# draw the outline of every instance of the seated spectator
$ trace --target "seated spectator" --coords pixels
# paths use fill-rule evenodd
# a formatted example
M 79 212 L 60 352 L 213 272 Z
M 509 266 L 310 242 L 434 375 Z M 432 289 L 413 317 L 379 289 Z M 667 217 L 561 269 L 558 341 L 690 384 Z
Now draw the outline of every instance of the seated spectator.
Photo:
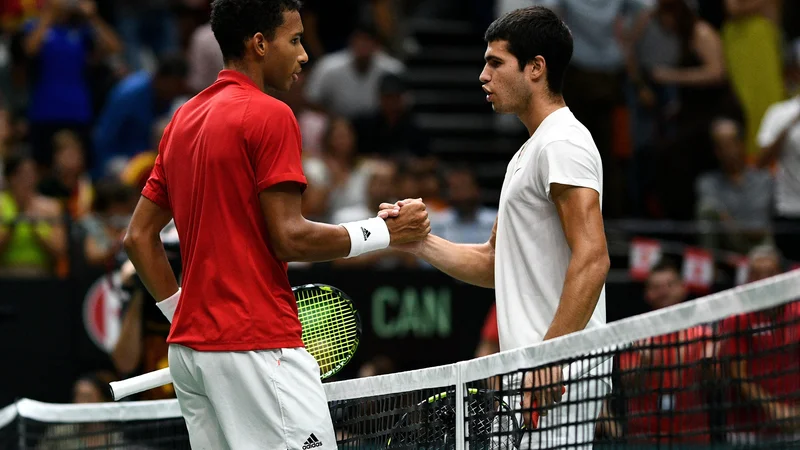
M 623 398 L 625 402 L 628 442 L 683 442 L 706 443 L 710 441 L 709 415 L 705 390 L 700 387 L 704 379 L 711 376 L 709 361 L 713 356 L 712 329 L 707 326 L 697 326 L 685 330 L 636 342 L 633 349 L 620 354 L 619 367 L 621 373 Z M 667 262 L 661 262 L 652 269 L 646 284 L 646 300 L 655 310 L 679 304 L 686 299 L 686 293 L 677 267 Z
M 703 236 L 703 245 L 710 248 L 720 248 L 745 253 L 767 237 L 771 213 L 772 178 L 768 171 L 750 168 L 746 164 L 743 131 L 740 125 L 733 120 L 719 119 L 712 123 L 711 131 L 716 155 L 721 169 L 703 175 L 697 180 L 698 208 L 698 218 L 708 220 L 724 229 L 720 237 L 716 232 L 708 233 Z
M 466 167 L 459 167 L 448 172 L 446 176 L 447 184 L 447 199 L 450 206 L 440 212 L 433 214 L 431 219 L 432 233 L 456 243 L 471 244 L 478 244 L 487 242 L 490 238 L 497 213 L 497 209 L 482 206 L 481 191 L 473 171 Z
M 56 275 L 59 264 L 64 262 L 67 249 L 67 241 L 62 211 L 58 202 L 38 194 L 36 190 L 37 182 L 36 163 L 31 159 L 17 156 L 13 156 L 6 159 L 4 170 L 8 188 L 0 192 L 0 276 L 33 277 L 46 277 Z
M 396 170 L 395 165 L 387 161 L 371 161 L 367 164 L 369 173 L 367 187 L 367 193 L 364 203 L 342 208 L 334 211 L 331 218 L 331 223 L 337 224 L 354 221 L 359 217 L 370 217 L 375 215 L 379 205 L 383 202 L 392 202 L 399 200 L 394 193 L 395 189 L 395 174 Z M 335 267 L 369 267 L 377 269 L 383 269 L 396 268 L 402 265 L 409 266 L 416 266 L 416 258 L 408 253 L 397 251 L 393 249 L 385 249 L 353 258 L 339 259 L 332 262 Z
M 731 406 L 726 409 L 726 428 L 736 431 L 727 433 L 727 441 L 734 444 L 769 443 L 793 438 L 800 426 L 800 384 L 797 380 L 800 369 L 800 312 L 800 300 L 777 307 L 736 316 L 722 321 L 719 334 L 722 339 L 720 354 L 729 388 L 725 401 Z M 748 281 L 752 282 L 781 273 L 780 256 L 777 250 L 771 247 L 759 247 L 749 254 L 749 266 Z
M 346 118 L 332 118 L 324 135 L 322 156 L 306 158 L 303 164 L 305 174 L 308 180 L 308 187 L 303 196 L 303 213 L 307 217 L 329 223 L 333 213 L 348 207 L 363 205 L 366 201 L 367 187 L 369 174 L 367 165 L 360 161 L 356 152 L 356 136 L 351 123 Z
M 85 232 L 84 251 L 87 262 L 90 266 L 103 269 L 112 269 L 118 267 L 125 259 L 125 254 L 121 244 L 138 197 L 135 191 L 128 186 L 116 180 L 105 180 L 98 183 L 92 212 L 80 220 L 79 224 Z
M 188 51 L 187 49 L 188 71 L 188 87 L 195 93 L 200 92 L 215 82 L 219 73 L 223 68 L 223 59 L 221 50 L 211 28 L 210 22 L 195 29 L 191 36 Z
M 117 427 L 111 424 L 90 422 L 78 424 L 62 424 L 49 426 L 36 449 L 41 450 L 74 450 L 90 448 L 105 448 L 121 446 L 129 447 L 130 443 L 126 442 L 123 432 Z M 107 385 L 118 378 L 112 373 L 103 371 L 83 375 L 74 383 L 72 404 L 104 403 L 113 401 Z
M 71 129 L 88 145 L 89 128 L 93 118 L 93 104 L 88 67 L 91 57 L 108 56 L 121 51 L 121 43 L 113 30 L 99 17 L 94 0 L 82 0 L 77 2 L 49 1 L 39 18 L 28 22 L 24 28 L 23 50 L 29 61 L 27 79 L 31 80 L 29 114 L 33 154 L 36 161 L 43 167 L 50 167 L 52 155 L 52 137 L 58 130 Z
M 58 200 L 73 220 L 79 219 L 90 211 L 94 194 L 90 177 L 86 171 L 85 154 L 81 140 L 74 132 L 67 130 L 61 130 L 53 136 L 54 146 L 53 164 L 51 175 L 43 180 L 39 185 L 39 192 L 46 196 Z
M 757 135 L 757 141 L 761 148 L 757 166 L 763 168 L 775 167 L 775 192 L 773 208 L 775 225 L 795 227 L 794 231 L 775 230 L 775 243 L 785 257 L 791 260 L 800 261 L 800 233 L 797 229 L 800 225 L 800 177 L 796 174 L 800 174 L 800 95 L 795 95 L 791 98 L 774 104 L 766 111 Z M 796 50 L 787 69 L 787 80 L 796 83 L 800 82 L 800 53 Z M 795 41 L 796 48 L 800 48 L 799 41 Z
M 389 73 L 381 77 L 379 90 L 380 94 L 378 111 L 368 115 L 360 116 L 353 121 L 359 138 L 358 142 L 359 153 L 363 155 L 373 154 L 385 157 L 404 155 L 412 155 L 419 158 L 423 158 L 429 156 L 428 140 L 425 132 L 414 123 L 409 106 L 408 89 L 400 75 Z
M 175 107 L 174 103 L 187 93 L 186 79 L 188 68 L 185 60 L 178 56 L 170 56 L 161 60 L 157 71 L 154 75 L 141 71 L 128 76 L 117 84 L 112 90 L 98 119 L 94 135 L 94 141 L 96 157 L 95 176 L 103 175 L 108 168 L 107 165 L 115 156 L 132 157 L 140 152 L 151 149 L 153 126 L 160 118 L 171 115 Z
M 405 69 L 401 62 L 382 51 L 375 32 L 370 26 L 360 26 L 351 35 L 349 48 L 325 56 L 318 61 L 308 80 L 305 93 L 310 102 L 333 115 L 339 115 L 352 119 L 363 114 L 372 114 L 378 110 L 379 102 L 378 88 L 381 77 L 386 73 L 400 73 Z

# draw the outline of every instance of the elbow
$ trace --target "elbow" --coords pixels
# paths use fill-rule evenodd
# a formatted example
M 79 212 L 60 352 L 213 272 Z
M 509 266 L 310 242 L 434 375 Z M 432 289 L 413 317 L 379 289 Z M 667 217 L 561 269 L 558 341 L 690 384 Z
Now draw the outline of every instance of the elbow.
M 302 233 L 295 231 L 291 231 L 287 230 L 271 239 L 271 244 L 275 257 L 279 260 L 286 263 L 303 261 L 306 254 Z
M 138 251 L 143 246 L 148 239 L 147 234 L 139 230 L 133 228 L 129 228 L 123 240 L 123 246 L 125 250 L 128 255 L 135 255 Z

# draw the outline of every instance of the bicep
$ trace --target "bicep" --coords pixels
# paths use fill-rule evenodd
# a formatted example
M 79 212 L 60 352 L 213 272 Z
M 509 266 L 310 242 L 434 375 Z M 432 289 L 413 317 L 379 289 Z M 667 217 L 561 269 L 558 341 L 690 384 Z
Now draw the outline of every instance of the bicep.
M 129 232 L 140 234 L 153 235 L 158 235 L 163 229 L 172 219 L 172 215 L 171 211 L 160 206 L 142 195 L 135 209 L 129 225 Z
M 556 207 L 567 242 L 572 252 L 586 251 L 593 252 L 607 252 L 604 228 L 600 206 L 600 199 L 598 191 L 590 188 L 573 186 L 554 183 L 551 186 L 551 196 Z
M 284 239 L 299 226 L 300 222 L 304 220 L 302 213 L 302 193 L 303 185 L 293 182 L 281 182 L 259 192 L 259 199 L 269 234 L 271 240 Z
M 701 60 L 704 66 L 710 69 L 721 72 L 723 71 L 725 66 L 723 46 L 721 39 L 717 33 L 707 25 L 703 25 L 696 34 L 696 49 Z

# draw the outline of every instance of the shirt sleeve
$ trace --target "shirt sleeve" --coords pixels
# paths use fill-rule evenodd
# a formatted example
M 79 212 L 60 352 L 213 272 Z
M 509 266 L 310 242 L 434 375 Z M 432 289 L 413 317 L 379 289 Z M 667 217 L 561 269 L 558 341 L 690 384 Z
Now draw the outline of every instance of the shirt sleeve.
M 777 103 L 769 107 L 765 113 L 762 120 L 756 137 L 757 143 L 760 147 L 767 147 L 773 144 L 789 124 L 792 117 L 781 113 L 781 104 Z
M 294 115 L 287 105 L 281 103 L 277 106 L 266 105 L 276 112 L 272 114 L 256 113 L 251 106 L 245 116 L 244 130 L 247 148 L 259 192 L 282 182 L 295 182 L 301 184 L 304 190 L 307 185 L 307 181 L 303 171 L 302 156 L 302 146 L 300 130 Z
M 600 183 L 601 175 L 600 170 L 599 155 L 593 155 L 590 150 L 566 140 L 548 143 L 540 154 L 539 165 L 540 181 L 547 196 L 552 202 L 550 195 L 551 185 L 555 183 L 572 186 L 589 188 L 601 193 Z
M 168 193 L 166 177 L 163 165 L 163 156 L 168 138 L 171 133 L 172 125 L 171 121 L 165 129 L 159 146 L 159 150 L 149 177 L 141 194 L 164 209 L 171 210 L 170 201 Z
M 164 209 L 171 210 L 168 193 L 166 179 L 163 167 L 162 158 L 162 152 L 159 152 L 149 178 L 142 192 L 142 195 Z

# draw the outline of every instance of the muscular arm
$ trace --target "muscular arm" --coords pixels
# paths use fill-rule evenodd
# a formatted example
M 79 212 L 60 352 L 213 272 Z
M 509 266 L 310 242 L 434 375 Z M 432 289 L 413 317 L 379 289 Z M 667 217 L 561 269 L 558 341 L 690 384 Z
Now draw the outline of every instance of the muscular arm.
M 160 235 L 161 230 L 167 225 L 172 218 L 171 211 L 162 208 L 147 198 L 141 197 L 132 217 L 127 233 L 124 239 L 124 246 L 129 257 L 143 283 L 152 297 L 159 301 L 166 299 L 178 291 L 178 284 L 167 257 Z
M 558 212 L 567 242 L 571 251 L 571 258 L 567 271 L 561 298 L 553 320 L 544 339 L 550 339 L 584 329 L 593 313 L 610 267 L 610 263 L 600 207 L 599 193 L 593 189 L 555 184 L 551 186 L 551 196 Z
M 496 219 L 490 239 L 485 244 L 456 244 L 439 237 L 431 235 L 424 239 L 414 253 L 441 271 L 452 277 L 464 282 L 474 285 L 487 288 L 494 288 L 494 275 L 495 247 L 497 224 Z

